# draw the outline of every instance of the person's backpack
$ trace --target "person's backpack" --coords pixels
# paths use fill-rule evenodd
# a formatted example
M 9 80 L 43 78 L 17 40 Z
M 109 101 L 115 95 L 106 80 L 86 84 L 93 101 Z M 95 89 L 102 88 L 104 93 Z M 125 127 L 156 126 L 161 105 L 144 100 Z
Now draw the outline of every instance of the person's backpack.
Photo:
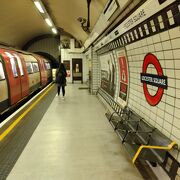
M 58 72 L 56 78 L 56 83 L 60 83 L 62 78 L 62 73 L 60 72 Z

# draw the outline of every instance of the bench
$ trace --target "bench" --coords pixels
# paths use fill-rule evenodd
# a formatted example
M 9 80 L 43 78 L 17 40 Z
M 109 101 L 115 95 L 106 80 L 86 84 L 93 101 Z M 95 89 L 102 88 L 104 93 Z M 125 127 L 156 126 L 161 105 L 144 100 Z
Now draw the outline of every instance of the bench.
M 157 129 L 151 125 L 144 119 L 139 115 L 131 109 L 129 107 L 125 107 L 124 109 L 117 104 L 107 93 L 102 90 L 99 90 L 98 92 L 112 108 L 111 112 L 109 111 L 105 114 L 115 131 L 120 138 L 122 143 L 126 148 L 132 158 L 132 162 L 135 163 L 137 159 L 142 160 L 146 160 L 152 163 L 153 164 L 159 163 L 162 167 L 164 167 L 166 159 L 167 159 L 168 151 L 170 150 L 177 145 L 176 143 L 167 137 L 163 134 Z M 174 165 L 175 163 L 173 170 L 168 174 L 171 178 L 171 176 L 175 176 L 176 173 L 177 175 L 177 167 L 180 167 L 178 162 L 176 161 L 178 160 L 173 159 Z
M 159 130 L 152 126 L 136 113 L 127 107 L 118 115 L 117 113 L 112 116 L 112 114 L 110 115 L 105 114 L 109 119 L 114 128 L 114 129 L 120 138 L 122 143 L 123 143 L 130 154 L 133 160 L 134 164 L 138 157 L 138 159 L 149 160 L 147 161 L 162 163 L 164 160 L 166 155 L 166 151 L 171 149 L 176 143 L 171 140 L 164 135 Z

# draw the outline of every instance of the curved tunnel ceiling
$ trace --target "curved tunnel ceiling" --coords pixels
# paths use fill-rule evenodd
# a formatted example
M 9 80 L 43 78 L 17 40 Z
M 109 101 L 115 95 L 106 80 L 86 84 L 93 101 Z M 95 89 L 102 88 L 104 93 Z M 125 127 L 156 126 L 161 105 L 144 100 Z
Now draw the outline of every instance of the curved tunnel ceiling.
M 31 0 L 15 0 L 11 1 L 2 1 L 0 8 L 0 44 L 6 44 L 20 48 L 30 40 L 37 36 L 51 33 L 51 29 L 49 27 L 45 22 Z M 86 0 L 41 0 L 47 9 L 50 16 L 54 22 L 57 28 L 61 28 L 65 31 L 69 33 L 73 36 L 79 41 L 84 42 L 88 36 L 88 34 L 82 30 L 80 23 L 76 20 L 79 17 L 87 18 L 87 4 Z M 90 11 L 90 29 L 92 29 L 101 13 L 104 7 L 108 0 L 91 0 Z

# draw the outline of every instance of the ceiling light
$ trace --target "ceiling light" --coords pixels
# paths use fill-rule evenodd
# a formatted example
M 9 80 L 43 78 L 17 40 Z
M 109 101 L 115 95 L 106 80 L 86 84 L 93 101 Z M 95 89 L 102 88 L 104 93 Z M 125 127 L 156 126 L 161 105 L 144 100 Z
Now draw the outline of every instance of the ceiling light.
M 52 32 L 55 34 L 57 34 L 57 32 L 56 28 L 52 28 Z
M 47 17 L 45 20 L 47 24 L 51 27 L 52 27 L 52 23 Z
M 34 1 L 34 3 L 39 11 L 42 13 L 45 13 L 39 1 Z

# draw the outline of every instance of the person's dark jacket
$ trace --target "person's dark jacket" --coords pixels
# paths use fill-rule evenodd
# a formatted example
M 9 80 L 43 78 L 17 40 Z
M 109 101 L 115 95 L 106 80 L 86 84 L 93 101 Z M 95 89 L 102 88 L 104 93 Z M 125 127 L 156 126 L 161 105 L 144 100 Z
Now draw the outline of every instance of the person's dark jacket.
M 66 78 L 67 74 L 65 70 L 58 70 L 56 74 L 56 83 L 61 86 L 66 86 Z

